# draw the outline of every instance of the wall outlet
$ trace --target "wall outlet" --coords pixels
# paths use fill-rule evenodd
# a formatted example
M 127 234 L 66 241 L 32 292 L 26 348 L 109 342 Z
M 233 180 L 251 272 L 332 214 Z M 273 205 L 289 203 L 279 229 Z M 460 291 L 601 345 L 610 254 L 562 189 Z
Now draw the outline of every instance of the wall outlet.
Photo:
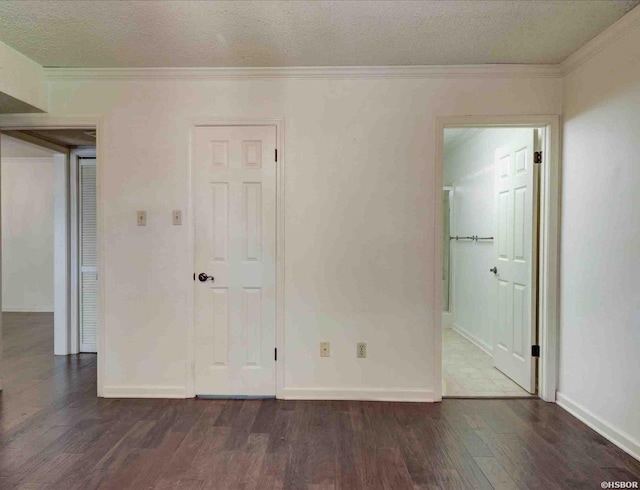
M 146 226 L 147 222 L 147 216 L 146 211 L 137 211 L 137 226 Z
M 172 211 L 172 222 L 174 226 L 178 226 L 182 225 L 182 212 L 179 210 L 176 210 Z
M 357 358 L 366 358 L 367 356 L 367 344 L 364 342 L 359 342 L 361 343 L 357 343 Z
M 320 342 L 320 353 L 321 357 L 330 357 L 330 343 L 328 342 Z

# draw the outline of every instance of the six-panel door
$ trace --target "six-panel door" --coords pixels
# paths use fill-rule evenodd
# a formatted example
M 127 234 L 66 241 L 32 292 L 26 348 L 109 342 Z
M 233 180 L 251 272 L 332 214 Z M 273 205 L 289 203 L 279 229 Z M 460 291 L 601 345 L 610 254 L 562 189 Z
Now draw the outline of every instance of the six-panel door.
M 195 390 L 197 395 L 226 395 L 275 396 L 275 360 L 276 206 L 276 126 L 217 126 L 196 128 L 194 141 L 195 159 L 196 264 L 195 301 Z M 201 282 L 196 276 L 203 272 L 214 278 Z
M 495 312 L 493 338 L 494 366 L 531 393 L 535 393 L 535 363 L 530 351 L 535 339 L 535 301 L 536 293 L 534 272 L 536 265 L 536 225 L 534 199 L 536 194 L 533 163 L 534 129 L 513 130 L 513 138 L 509 144 L 495 151 L 496 232 L 495 243 L 497 273 L 496 277 Z

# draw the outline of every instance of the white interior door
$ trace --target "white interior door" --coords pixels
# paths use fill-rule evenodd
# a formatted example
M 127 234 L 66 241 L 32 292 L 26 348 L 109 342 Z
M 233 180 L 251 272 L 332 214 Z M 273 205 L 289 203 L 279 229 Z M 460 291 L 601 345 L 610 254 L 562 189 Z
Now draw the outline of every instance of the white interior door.
M 243 396 L 275 396 L 276 228 L 276 126 L 223 126 L 217 127 L 198 127 L 195 131 L 195 243 L 196 247 L 195 308 L 195 390 L 198 395 Z M 200 281 L 199 274 L 205 274 L 214 278 Z
M 79 276 L 79 336 L 80 352 L 97 352 L 98 319 L 98 297 L 97 212 L 96 159 L 92 157 L 79 157 L 79 182 L 80 186 L 79 201 L 80 226 L 79 231 L 79 261 L 80 265 Z
M 514 130 L 514 137 L 510 144 L 496 150 L 495 161 L 497 227 L 495 248 L 496 252 L 496 318 L 493 336 L 494 366 L 531 393 L 535 393 L 535 360 L 532 356 L 531 347 L 535 342 L 535 307 L 536 289 L 535 285 L 536 251 L 536 207 L 534 203 L 535 190 L 534 153 L 534 129 Z

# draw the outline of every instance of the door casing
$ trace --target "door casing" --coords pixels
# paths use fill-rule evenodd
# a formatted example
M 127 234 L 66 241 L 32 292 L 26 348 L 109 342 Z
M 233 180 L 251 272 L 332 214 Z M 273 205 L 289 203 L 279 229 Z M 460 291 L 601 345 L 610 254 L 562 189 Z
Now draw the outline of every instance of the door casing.
M 195 162 L 194 135 L 196 127 L 209 126 L 273 126 L 276 130 L 276 146 L 277 150 L 276 173 L 276 316 L 275 331 L 277 355 L 276 370 L 276 398 L 283 398 L 284 388 L 284 364 L 285 360 L 284 343 L 284 231 L 284 167 L 285 158 L 284 143 L 284 118 L 246 119 L 241 118 L 217 119 L 202 118 L 191 121 L 191 126 L 189 148 L 189 198 L 188 206 L 189 222 L 189 249 L 192 255 L 191 260 L 194 272 L 196 272 L 196 249 L 195 234 L 196 230 L 195 209 Z M 195 397 L 195 280 L 189 291 L 189 317 L 187 333 L 187 355 L 186 398 Z
M 469 115 L 465 116 L 436 116 L 434 183 L 434 203 L 436 214 L 433 233 L 435 240 L 434 271 L 433 284 L 437 286 L 441 281 L 443 252 L 443 210 L 441 192 L 444 182 L 444 129 L 449 128 L 482 127 L 491 128 L 507 127 L 540 128 L 543 132 L 543 158 L 540 171 L 540 203 L 539 213 L 540 225 L 538 237 L 539 256 L 538 271 L 538 335 L 541 353 L 538 364 L 538 392 L 541 399 L 548 402 L 556 402 L 558 355 L 559 271 L 558 267 L 560 218 L 559 212 L 560 194 L 560 115 L 554 115 Z M 442 401 L 442 287 L 434 287 L 434 338 L 434 401 Z

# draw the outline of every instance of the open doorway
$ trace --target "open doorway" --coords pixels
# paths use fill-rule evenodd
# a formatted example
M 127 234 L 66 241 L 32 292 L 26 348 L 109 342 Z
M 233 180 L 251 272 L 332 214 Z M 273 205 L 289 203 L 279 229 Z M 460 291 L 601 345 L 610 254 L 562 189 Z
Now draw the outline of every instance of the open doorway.
M 0 332 L 2 405 L 17 406 L 38 397 L 38 407 L 55 402 L 57 390 L 51 388 L 63 380 L 95 396 L 98 311 L 97 263 L 96 136 L 95 130 L 41 129 L 3 130 L 0 142 L 2 233 L 2 319 Z
M 538 333 L 537 329 L 538 259 L 540 166 L 544 130 L 531 127 L 464 127 L 444 129 L 443 243 L 442 322 L 443 396 L 484 397 L 528 397 L 537 395 Z

